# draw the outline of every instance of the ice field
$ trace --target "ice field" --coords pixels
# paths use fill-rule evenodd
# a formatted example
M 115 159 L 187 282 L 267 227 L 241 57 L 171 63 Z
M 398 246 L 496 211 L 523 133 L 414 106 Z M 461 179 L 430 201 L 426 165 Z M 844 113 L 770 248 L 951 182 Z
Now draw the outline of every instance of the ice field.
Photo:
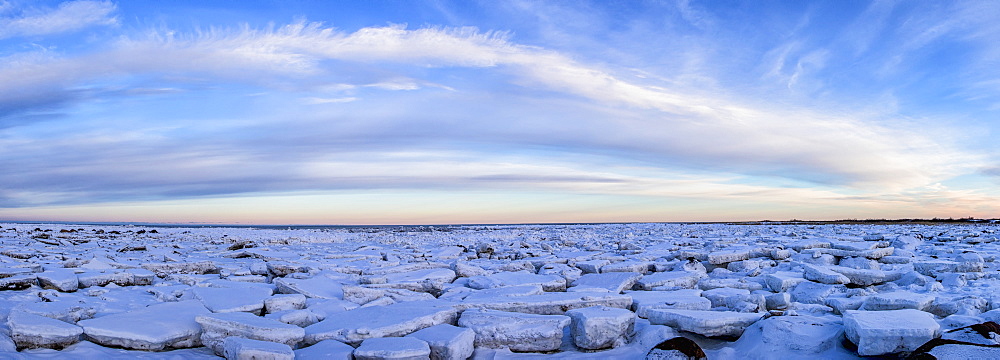
M 1000 238 L 996 223 L 954 225 L 620 224 L 572 225 L 520 225 L 304 228 L 168 227 L 0 223 L 0 359 L 216 359 L 322 359 L 528 359 L 689 358 L 696 350 L 656 346 L 679 337 L 693 340 L 708 359 L 854 359 L 869 356 L 953 359 L 1000 357 L 996 320 L 1000 322 L 1000 273 L 995 262 Z

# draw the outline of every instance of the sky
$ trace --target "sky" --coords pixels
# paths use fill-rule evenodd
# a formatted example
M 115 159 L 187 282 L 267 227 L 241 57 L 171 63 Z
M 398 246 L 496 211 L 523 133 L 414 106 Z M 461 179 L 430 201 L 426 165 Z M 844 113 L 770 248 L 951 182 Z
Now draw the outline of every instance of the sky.
M 381 1 L 0 1 L 0 220 L 292 224 L 409 224 L 802 220 L 889 218 L 1000 217 L 1000 14 L 1000 2 L 990 1 Z

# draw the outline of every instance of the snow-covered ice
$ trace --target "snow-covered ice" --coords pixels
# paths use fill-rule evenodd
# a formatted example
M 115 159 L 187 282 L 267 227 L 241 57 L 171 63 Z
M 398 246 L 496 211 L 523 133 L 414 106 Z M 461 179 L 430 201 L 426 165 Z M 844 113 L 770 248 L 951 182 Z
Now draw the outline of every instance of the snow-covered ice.
M 946 356 L 992 356 L 992 349 L 928 342 L 939 336 L 967 341 L 978 334 L 946 331 L 1000 319 L 997 223 L 952 225 L 817 225 L 633 224 L 303 228 L 147 227 L 120 225 L 0 224 L 0 358 L 88 358 L 211 359 L 219 356 L 289 358 L 406 358 L 410 355 L 435 359 L 486 358 L 535 358 L 566 359 L 643 358 L 655 345 L 681 335 L 699 344 L 710 359 L 858 358 L 862 356 L 902 356 L 927 344 L 927 354 Z
M 433 360 L 460 360 L 469 358 L 473 353 L 476 334 L 473 330 L 446 324 L 440 324 L 414 332 L 406 336 L 416 338 L 424 341 L 430 346 L 430 358 Z
M 913 309 L 874 311 L 847 311 L 844 315 L 844 325 L 847 338 L 858 346 L 858 353 L 863 356 L 873 356 L 905 351 L 913 351 L 925 343 L 941 335 L 940 326 L 931 314 Z
M 476 333 L 475 342 L 476 347 L 497 348 L 505 348 L 515 351 L 551 351 L 559 349 L 562 345 L 564 330 L 572 322 L 569 317 L 562 315 L 537 315 L 491 310 L 471 309 L 463 312 L 458 322 L 459 326 L 470 328 Z
M 78 325 L 82 326 L 88 339 L 98 344 L 140 350 L 162 350 L 168 348 L 180 348 L 200 346 L 201 327 L 195 322 L 195 317 L 211 312 L 199 302 L 195 301 L 158 303 L 145 308 L 79 321 Z

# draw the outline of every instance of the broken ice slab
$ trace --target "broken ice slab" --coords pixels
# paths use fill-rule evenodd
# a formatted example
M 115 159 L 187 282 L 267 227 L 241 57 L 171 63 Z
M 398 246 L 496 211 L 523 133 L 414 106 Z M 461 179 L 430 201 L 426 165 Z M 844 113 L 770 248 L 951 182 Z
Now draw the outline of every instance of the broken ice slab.
M 273 342 L 256 340 L 237 337 L 229 337 L 224 340 L 223 345 L 224 349 L 223 354 L 226 359 L 248 359 L 253 360 L 257 359 L 280 360 L 295 360 L 295 354 L 290 346 L 285 344 Z
M 202 301 L 206 308 L 215 313 L 232 312 L 248 312 L 260 315 L 264 307 L 264 301 L 272 295 L 272 290 L 265 288 L 255 288 L 251 287 L 239 288 L 228 288 L 194 287 L 192 292 L 196 298 Z
M 640 317 L 645 318 L 649 309 L 677 309 L 700 310 L 708 310 L 712 307 L 711 300 L 701 296 L 702 290 L 694 289 L 682 289 L 684 290 L 666 291 L 628 291 L 624 294 L 631 296 L 633 300 L 631 308 Z
M 424 328 L 445 323 L 454 324 L 459 312 L 451 306 L 444 306 L 431 302 L 408 302 L 384 306 L 376 306 L 366 307 L 330 314 L 323 321 L 306 327 L 305 343 L 314 344 L 323 340 L 331 339 L 351 344 L 358 344 L 366 338 L 403 336 Z
M 405 336 L 416 338 L 427 342 L 430 348 L 430 358 L 434 360 L 465 360 L 472 356 L 474 349 L 474 344 L 476 336 L 475 332 L 468 328 L 458 327 L 448 324 L 440 324 L 417 331 Z
M 714 265 L 718 265 L 736 261 L 746 260 L 750 258 L 750 249 L 741 249 L 739 250 L 731 250 L 712 252 L 708 254 L 708 262 Z
M 604 292 L 570 292 L 566 293 L 545 293 L 534 295 L 512 296 L 483 296 L 477 293 L 471 294 L 454 306 L 460 309 L 468 309 L 473 308 L 498 310 L 534 314 L 562 314 L 569 310 L 597 306 L 605 306 L 626 309 L 632 304 L 632 296 L 615 294 Z
M 651 290 L 654 288 L 693 288 L 704 275 L 696 272 L 680 271 L 671 271 L 669 272 L 664 272 L 647 275 L 642 278 L 637 282 L 639 286 L 645 290 Z
M 310 346 L 294 350 L 295 359 L 300 360 L 353 360 L 354 347 L 335 340 L 325 340 Z
M 232 312 L 230 313 L 217 313 L 201 315 L 195 319 L 202 329 L 200 339 L 204 346 L 211 348 L 217 354 L 223 355 L 226 349 L 225 338 L 236 337 L 278 343 L 290 346 L 296 346 L 303 338 L 306 332 L 300 327 L 279 322 L 275 320 L 261 317 L 246 312 Z
M 584 291 L 606 291 L 615 294 L 619 294 L 626 290 L 631 289 L 644 275 L 632 272 L 609 272 L 611 273 L 590 274 L 586 274 L 577 279 L 567 291 L 571 292 Z
M 301 294 L 309 298 L 334 299 L 343 299 L 343 292 L 341 282 L 321 276 L 317 276 L 306 279 L 276 278 L 273 283 L 277 288 L 279 293 L 288 294 Z
M 846 338 L 858 346 L 858 354 L 862 356 L 873 356 L 913 351 L 928 341 L 941 336 L 940 326 L 930 313 L 912 309 L 877 311 L 868 311 L 848 310 L 843 315 Z
M 52 348 L 59 349 L 79 341 L 84 330 L 77 325 L 39 315 L 14 310 L 9 316 L 6 324 L 10 331 L 10 336 L 19 349 L 32 348 Z
M 101 345 L 119 347 L 130 349 L 159 351 L 169 348 L 183 348 L 200 346 L 201 326 L 194 321 L 196 316 L 211 313 L 198 300 L 162 303 L 131 311 L 87 320 L 82 320 L 77 324 L 83 327 L 85 336 L 92 341 Z
M 626 344 L 626 337 L 632 333 L 634 326 L 636 315 L 629 310 L 598 306 L 567 311 L 566 315 L 572 319 L 571 330 L 574 343 L 580 348 L 593 350 L 620 346 Z
M 218 273 L 219 269 L 217 265 L 214 262 L 205 260 L 207 261 L 191 262 L 173 262 L 151 263 L 145 263 L 141 264 L 141 268 L 151 271 L 162 278 L 170 274 L 176 274 L 180 273 L 191 274 L 201 274 Z
M 710 337 L 715 336 L 739 337 L 747 327 L 764 317 L 766 313 L 746 313 L 727 311 L 713 311 L 666 309 L 650 309 L 646 314 L 651 324 L 671 326 L 679 330 L 687 331 Z
M 72 292 L 78 290 L 80 286 L 76 272 L 71 269 L 65 269 L 55 268 L 36 274 L 37 277 L 42 288 L 49 289 L 53 289 L 64 292 Z
M 559 349 L 562 344 L 564 329 L 572 322 L 569 317 L 562 315 L 539 315 L 480 309 L 470 309 L 463 312 L 461 318 L 457 321 L 459 326 L 472 329 L 476 333 L 475 346 L 489 348 L 505 348 L 515 351 L 551 351 Z
M 410 337 L 387 337 L 385 338 L 372 338 L 366 339 L 354 350 L 354 358 L 357 360 L 384 360 L 397 359 L 401 360 L 408 359 L 429 359 L 431 351 L 427 343 L 419 339 Z
M 558 292 L 565 291 L 566 287 L 566 279 L 560 276 L 554 275 L 541 275 L 524 272 L 503 272 L 485 276 L 476 276 L 470 277 L 468 286 L 474 289 L 488 289 L 508 286 L 527 285 L 537 284 L 542 286 L 544 291 L 551 292 Z
M 861 308 L 863 310 L 873 311 L 894 310 L 907 309 L 926 310 L 934 300 L 934 296 L 903 291 L 897 291 L 895 292 L 881 293 L 868 296 Z

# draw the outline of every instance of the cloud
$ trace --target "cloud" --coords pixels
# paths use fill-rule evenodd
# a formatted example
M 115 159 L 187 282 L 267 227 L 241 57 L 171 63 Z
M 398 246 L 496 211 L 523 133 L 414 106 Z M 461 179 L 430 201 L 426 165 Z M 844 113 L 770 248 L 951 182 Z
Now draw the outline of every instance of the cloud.
M 472 160 L 444 163 L 425 160 L 399 163 L 365 160 L 412 143 L 482 155 L 490 145 L 513 151 L 532 146 L 547 146 L 565 152 L 616 156 L 623 162 L 639 161 L 659 167 L 699 169 L 723 173 L 773 177 L 865 190 L 898 191 L 933 183 L 962 172 L 979 159 L 919 131 L 883 121 L 876 123 L 861 113 L 831 113 L 716 91 L 701 91 L 623 75 L 606 65 L 596 65 L 553 50 L 517 44 L 504 32 L 481 32 L 473 28 L 423 28 L 410 30 L 401 25 L 365 28 L 347 34 L 319 23 L 300 22 L 275 28 L 212 29 L 187 35 L 164 30 L 125 38 L 80 57 L 34 54 L 32 61 L 12 62 L 0 68 L 0 115 L 37 112 L 86 100 L 109 81 L 142 90 L 131 78 L 152 78 L 168 84 L 164 89 L 182 89 L 189 84 L 171 79 L 182 76 L 218 83 L 239 83 L 280 90 L 313 105 L 336 104 L 355 112 L 328 111 L 323 127 L 294 130 L 285 122 L 270 128 L 229 128 L 242 134 L 202 132 L 166 140 L 103 143 L 95 136 L 71 137 L 45 144 L 22 144 L 0 139 L 0 145 L 52 161 L 48 168 L 36 169 L 29 159 L 6 157 L 5 168 L 33 169 L 5 182 L 26 191 L 46 191 L 109 196 L 187 196 L 330 188 L 406 188 L 514 184 L 571 191 L 662 196 L 710 196 L 778 193 L 803 199 L 835 196 L 828 191 L 778 189 L 705 180 L 675 181 L 567 168 L 534 169 Z M 426 70 L 460 69 L 498 78 L 530 94 L 550 94 L 534 102 L 516 93 L 481 104 L 474 101 L 485 88 L 447 84 L 461 93 L 440 97 L 420 92 Z M 368 108 L 356 108 L 361 89 L 396 90 L 392 101 L 364 98 Z M 798 59 L 798 71 L 825 65 L 827 57 L 822 51 Z M 350 150 L 363 152 L 357 161 L 320 161 L 321 154 L 343 154 Z M 249 129 L 262 132 L 262 138 L 242 140 Z M 90 160 L 61 155 L 54 150 L 87 155 Z M 475 146 L 455 145 L 461 141 L 482 142 Z
M 31 9 L 23 11 L 19 16 L 7 16 L 0 18 L 0 39 L 18 37 L 49 35 L 76 31 L 91 26 L 103 26 L 116 25 L 117 21 L 112 15 L 116 8 L 110 1 L 70 1 L 62 3 L 55 9 Z
M 320 104 L 344 103 L 351 102 L 358 100 L 358 98 L 354 97 L 325 98 L 311 97 L 302 99 L 304 103 L 313 105 Z

